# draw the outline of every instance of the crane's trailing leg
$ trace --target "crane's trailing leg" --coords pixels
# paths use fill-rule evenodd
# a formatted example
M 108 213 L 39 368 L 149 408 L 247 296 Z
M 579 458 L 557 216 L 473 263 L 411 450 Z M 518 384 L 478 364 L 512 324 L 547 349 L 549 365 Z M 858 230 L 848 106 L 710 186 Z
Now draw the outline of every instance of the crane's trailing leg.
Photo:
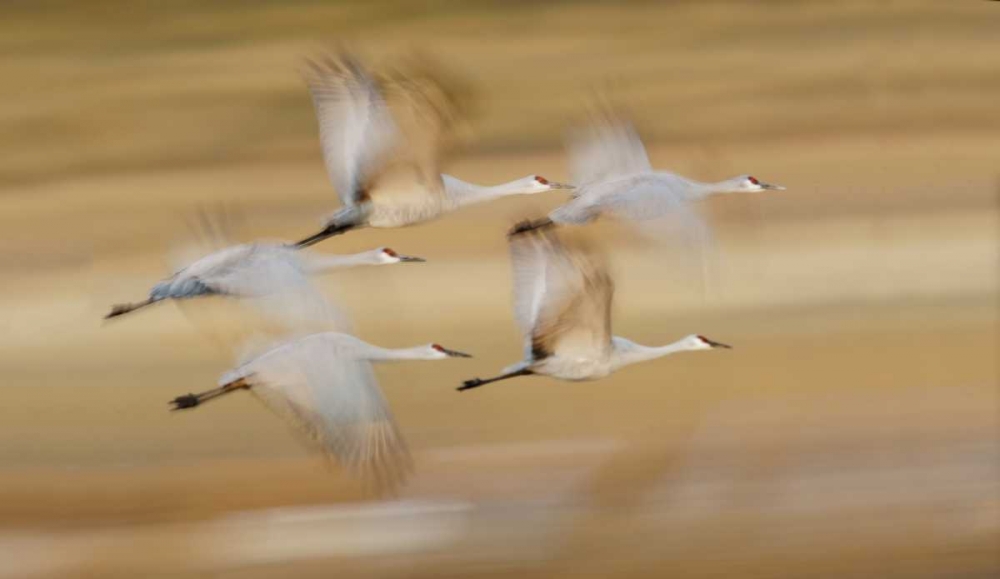
M 500 375 L 492 378 L 485 379 L 475 378 L 465 381 L 462 386 L 458 387 L 456 391 L 462 391 L 478 387 L 490 383 L 511 378 L 533 374 L 532 370 L 525 368 L 519 370 Z
M 112 306 L 111 311 L 103 319 L 108 319 L 132 312 L 133 311 L 153 304 L 164 298 L 149 298 L 149 299 L 139 302 L 128 304 L 119 304 Z
M 355 227 L 353 224 L 332 224 L 327 226 L 321 231 L 294 244 L 298 248 L 308 247 L 326 239 L 346 232 Z
M 515 224 L 509 232 L 507 236 L 512 236 L 535 230 L 541 228 L 553 225 L 553 223 L 548 217 L 536 220 L 525 220 Z
M 172 411 L 181 410 L 195 407 L 207 401 L 240 389 L 249 389 L 250 385 L 242 378 L 235 381 L 217 388 L 196 394 L 192 393 L 176 397 L 169 403 L 173 405 Z

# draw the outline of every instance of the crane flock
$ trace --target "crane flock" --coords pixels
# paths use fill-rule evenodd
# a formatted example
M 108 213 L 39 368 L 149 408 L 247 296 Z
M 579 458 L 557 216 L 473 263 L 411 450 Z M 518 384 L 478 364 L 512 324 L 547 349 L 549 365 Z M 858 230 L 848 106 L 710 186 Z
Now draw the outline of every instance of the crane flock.
M 510 195 L 528 195 L 559 189 L 570 190 L 570 199 L 543 218 L 519 222 L 507 233 L 513 276 L 514 315 L 524 337 L 523 359 L 490 378 L 465 380 L 459 392 L 519 376 L 542 375 L 569 381 L 598 380 L 625 366 L 679 352 L 731 347 L 694 333 L 662 348 L 642 345 L 611 334 L 611 308 L 614 285 L 604 258 L 584 243 L 566 241 L 557 229 L 566 224 L 582 225 L 607 215 L 632 224 L 671 215 L 697 229 L 706 228 L 689 204 L 715 193 L 744 193 L 784 189 L 746 174 L 716 183 L 701 183 L 669 172 L 654 170 L 635 128 L 619 114 L 605 107 L 570 134 L 568 146 L 572 186 L 533 174 L 498 185 L 483 186 L 441 173 L 441 158 L 461 108 L 460 99 L 432 69 L 376 75 L 351 53 L 339 52 L 306 62 L 304 76 L 315 107 L 324 163 L 342 207 L 323 221 L 322 230 L 295 243 L 256 242 L 230 246 L 200 258 L 153 286 L 145 301 L 114 306 L 106 318 L 121 316 L 167 299 L 184 300 L 202 296 L 267 297 L 274 303 L 305 308 L 336 331 L 287 336 L 247 355 L 219 379 L 218 388 L 179 396 L 170 401 L 173 411 L 193 408 L 240 389 L 251 393 L 340 465 L 379 485 L 396 486 L 404 481 L 413 463 L 373 373 L 371 362 L 464 358 L 472 356 L 434 343 L 402 349 L 381 348 L 351 335 L 339 318 L 329 315 L 329 303 L 312 285 L 311 276 L 350 267 L 425 261 L 384 247 L 352 255 L 327 255 L 304 249 L 332 236 L 363 227 L 396 228 L 429 221 L 461 207 Z

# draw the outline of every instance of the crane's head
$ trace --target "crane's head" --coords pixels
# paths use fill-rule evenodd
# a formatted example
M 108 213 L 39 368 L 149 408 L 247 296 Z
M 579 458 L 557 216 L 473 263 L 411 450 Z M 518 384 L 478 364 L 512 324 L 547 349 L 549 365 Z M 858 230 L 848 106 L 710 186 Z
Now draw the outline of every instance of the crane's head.
M 561 183 L 549 180 L 544 177 L 537 175 L 531 175 L 520 180 L 519 184 L 522 185 L 525 193 L 539 193 L 549 191 L 555 189 L 574 189 L 573 185 Z
M 731 349 L 730 345 L 725 344 L 711 340 L 701 335 L 693 334 L 684 338 L 681 342 L 685 349 L 690 350 L 702 350 L 720 348 Z
M 786 188 L 779 185 L 766 183 L 751 175 L 741 175 L 730 180 L 732 184 L 732 192 L 756 192 L 766 190 L 783 190 Z
M 425 262 L 426 260 L 419 257 L 403 255 L 399 254 L 391 248 L 383 247 L 378 250 L 378 258 L 381 263 L 388 264 L 407 262 Z
M 430 359 L 442 359 L 454 357 L 469 358 L 473 357 L 469 354 L 444 348 L 441 344 L 434 343 L 427 346 Z

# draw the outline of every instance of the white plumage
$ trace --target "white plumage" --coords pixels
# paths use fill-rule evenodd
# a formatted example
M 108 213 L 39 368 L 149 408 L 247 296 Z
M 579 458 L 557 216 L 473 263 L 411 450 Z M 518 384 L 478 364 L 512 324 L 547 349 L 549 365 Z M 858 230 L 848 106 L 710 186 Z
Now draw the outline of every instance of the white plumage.
M 690 207 L 690 203 L 716 193 L 737 193 L 785 189 L 780 186 L 762 182 L 750 175 L 743 175 L 715 183 L 701 183 L 670 172 L 653 170 L 643 144 L 631 123 L 609 109 L 603 108 L 593 115 L 589 123 L 570 132 L 568 143 L 572 180 L 576 186 L 572 199 L 549 213 L 548 218 L 522 227 L 535 227 L 551 222 L 563 224 L 583 224 L 606 214 L 635 221 L 649 221 L 668 216 L 678 218 L 684 227 L 702 234 L 706 227 L 700 218 Z
M 323 156 L 329 177 L 344 206 L 327 220 L 323 230 L 299 242 L 298 246 L 307 246 L 358 227 L 395 228 L 430 220 L 462 206 L 508 195 L 538 193 L 568 186 L 534 175 L 496 186 L 480 186 L 440 173 L 442 150 L 460 113 L 462 99 L 439 74 L 424 66 L 378 79 L 350 55 L 342 54 L 307 63 L 306 78 L 317 113 Z
M 550 227 L 522 228 L 509 237 L 514 287 L 514 313 L 524 337 L 525 359 L 504 369 L 501 374 L 493 378 L 468 380 L 458 390 L 465 390 L 496 381 L 523 375 L 539 374 L 572 381 L 599 379 L 624 366 L 682 351 L 730 347 L 698 335 L 690 335 L 677 342 L 661 347 L 647 347 L 611 334 L 611 310 L 613 283 L 603 262 L 581 246 L 564 244 Z
M 425 261 L 421 258 L 401 255 L 389 248 L 380 248 L 351 255 L 327 255 L 297 250 L 294 246 L 275 243 L 256 242 L 228 247 L 209 254 L 176 271 L 172 276 L 156 284 L 145 301 L 114 306 L 106 318 L 116 317 L 166 299 L 185 299 L 208 295 L 220 295 L 236 297 L 251 297 L 272 296 L 283 292 L 296 291 L 303 297 L 312 294 L 307 283 L 307 276 L 347 267 Z
M 391 487 L 402 482 L 411 466 L 408 451 L 372 371 L 371 362 L 402 360 L 434 360 L 470 356 L 433 344 L 401 349 L 378 348 L 346 333 L 324 332 L 280 342 L 255 355 L 248 356 L 220 378 L 218 388 L 197 394 L 180 396 L 171 401 L 175 409 L 191 408 L 227 393 L 246 389 L 332 459 L 362 478 L 374 480 L 380 487 Z

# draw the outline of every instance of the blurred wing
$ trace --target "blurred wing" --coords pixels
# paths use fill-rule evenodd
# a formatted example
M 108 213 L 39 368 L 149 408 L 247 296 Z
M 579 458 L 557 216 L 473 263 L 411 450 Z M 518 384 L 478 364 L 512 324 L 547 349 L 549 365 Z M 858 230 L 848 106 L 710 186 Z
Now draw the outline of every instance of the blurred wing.
M 200 267 L 202 261 L 192 265 L 188 272 L 210 288 L 222 294 L 245 297 L 272 294 L 308 283 L 303 269 L 295 250 L 279 245 L 257 243 L 233 247 L 212 263 L 205 262 L 204 267 Z
M 177 273 L 205 257 L 217 253 L 222 253 L 227 249 L 238 245 L 234 240 L 238 238 L 238 231 L 244 224 L 244 218 L 238 207 L 221 203 L 213 204 L 201 203 L 194 211 L 184 216 L 185 227 L 180 230 L 180 237 L 171 243 L 167 255 L 167 261 L 172 273 Z
M 682 284 L 686 284 L 704 294 L 719 284 L 720 253 L 714 236 L 710 227 L 694 207 L 686 206 L 681 209 L 658 218 L 637 222 L 638 232 L 646 239 L 669 248 L 679 254 L 671 267 L 671 274 Z
M 400 134 L 400 144 L 393 152 L 393 157 L 382 172 L 372 177 L 367 189 L 370 195 L 378 201 L 386 202 L 390 199 L 400 205 L 406 205 L 409 197 L 415 202 L 431 197 L 442 199 L 444 190 L 440 174 L 443 150 L 451 138 L 456 123 L 463 118 L 468 99 L 460 83 L 438 66 L 422 59 L 411 58 L 388 72 L 382 82 L 384 98 Z
M 345 331 L 348 327 L 347 318 L 327 300 L 309 278 L 299 255 L 295 249 L 283 245 L 257 243 L 230 248 L 220 259 L 202 268 L 200 261 L 192 265 L 191 272 L 202 283 L 217 293 L 235 297 L 246 298 L 246 303 L 265 316 L 269 321 L 281 324 L 284 329 L 298 328 L 304 331 L 317 325 L 327 330 L 337 328 Z
M 380 167 L 396 144 L 397 130 L 378 83 L 352 55 L 341 53 L 307 61 L 304 76 L 310 90 L 316 111 L 324 160 L 331 181 L 345 206 L 357 204 L 363 196 L 367 183 Z
M 654 173 L 641 176 L 631 177 L 601 186 L 596 198 L 602 213 L 609 213 L 617 217 L 643 223 L 642 229 L 650 233 L 669 236 L 690 242 L 705 243 L 710 237 L 710 228 L 692 204 L 698 197 L 693 183 L 671 173 Z
M 532 337 L 532 330 L 536 324 L 546 287 L 545 264 L 545 242 L 543 238 L 530 232 L 510 236 L 509 247 L 512 271 L 514 317 L 525 341 L 526 359 L 530 358 Z
M 713 264 L 716 258 L 714 237 L 710 225 L 699 211 L 696 202 L 698 196 L 692 183 L 681 177 L 670 173 L 654 173 L 638 177 L 630 177 L 613 184 L 607 184 L 608 190 L 599 196 L 600 211 L 635 222 L 640 233 L 648 239 L 661 243 L 666 243 L 682 251 L 684 269 L 694 269 L 682 274 L 687 278 L 698 277 L 703 292 L 712 284 Z
M 313 335 L 278 347 L 247 363 L 240 370 L 252 386 L 251 391 L 269 408 L 288 422 L 309 441 L 346 468 L 365 479 L 373 479 L 381 487 L 392 487 L 402 483 L 411 467 L 411 460 L 406 446 L 378 386 L 370 363 L 338 354 L 337 348 L 320 335 Z
M 535 244 L 543 262 L 544 285 L 537 300 L 532 331 L 532 356 L 537 359 L 550 355 L 589 357 L 609 355 L 611 342 L 611 302 L 613 294 L 613 282 L 603 262 L 592 253 L 579 245 L 564 245 L 549 227 L 519 234 L 532 238 L 526 242 Z
M 609 110 L 602 110 L 593 114 L 588 124 L 570 133 L 567 144 L 570 160 L 571 176 L 574 184 L 581 186 L 597 182 L 616 179 L 624 176 L 648 172 L 652 170 L 644 145 L 630 122 L 619 117 Z
M 695 184 L 674 174 L 662 172 L 628 177 L 592 188 L 587 194 L 597 198 L 603 212 L 609 212 L 618 217 L 638 221 L 654 219 L 676 212 L 694 214 L 690 209 L 690 203 L 699 199 Z

